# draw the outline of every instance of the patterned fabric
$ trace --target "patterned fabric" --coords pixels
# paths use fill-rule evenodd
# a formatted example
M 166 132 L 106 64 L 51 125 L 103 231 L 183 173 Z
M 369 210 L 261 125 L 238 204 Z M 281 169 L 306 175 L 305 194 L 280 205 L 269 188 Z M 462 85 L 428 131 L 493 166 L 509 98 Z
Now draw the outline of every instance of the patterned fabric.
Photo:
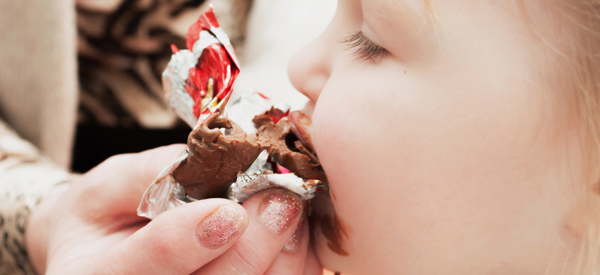
M 111 127 L 171 128 L 181 123 L 174 113 L 170 111 L 163 98 L 161 75 L 172 54 L 170 45 L 174 44 L 179 48 L 185 48 L 185 36 L 189 25 L 196 20 L 199 15 L 209 7 L 209 1 L 199 0 L 140 0 L 100 1 L 82 0 L 78 3 L 77 12 L 79 63 L 80 99 L 79 122 L 96 124 Z M 222 26 L 229 35 L 235 47 L 239 48 L 242 44 L 249 4 L 249 0 L 220 0 L 213 3 L 214 10 Z
M 24 233 L 29 212 L 43 196 L 62 186 L 70 180 L 71 176 L 63 170 L 41 157 L 33 145 L 19 138 L 4 122 L 0 120 L 0 256 L 0 275 L 34 274 L 33 270 L 29 264 L 24 245 Z

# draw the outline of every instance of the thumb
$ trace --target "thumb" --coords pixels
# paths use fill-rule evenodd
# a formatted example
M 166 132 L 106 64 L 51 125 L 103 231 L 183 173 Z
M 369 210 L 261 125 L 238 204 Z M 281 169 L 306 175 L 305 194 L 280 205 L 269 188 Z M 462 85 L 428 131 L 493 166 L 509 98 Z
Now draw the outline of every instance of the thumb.
M 76 203 L 79 207 L 78 211 L 85 213 L 85 217 L 96 219 L 102 218 L 108 215 L 125 214 L 136 215 L 138 206 L 144 192 L 161 170 L 174 162 L 187 147 L 182 144 L 177 144 L 157 148 L 139 153 L 117 155 L 108 159 L 81 177 L 77 182 L 82 183 L 77 185 L 80 190 Z
M 245 230 L 248 224 L 248 218 L 245 209 L 236 203 L 222 199 L 207 199 L 181 206 L 163 213 L 131 236 L 97 257 L 93 262 L 91 272 L 93 274 L 190 274 L 226 251 L 238 238 Z M 90 270 L 88 265 L 86 271 Z

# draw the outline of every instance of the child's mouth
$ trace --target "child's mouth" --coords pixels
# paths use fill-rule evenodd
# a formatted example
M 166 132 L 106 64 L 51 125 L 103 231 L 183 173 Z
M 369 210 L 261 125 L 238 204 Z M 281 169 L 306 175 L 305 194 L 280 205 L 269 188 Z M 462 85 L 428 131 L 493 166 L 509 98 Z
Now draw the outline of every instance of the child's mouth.
M 332 252 L 341 256 L 347 256 L 350 254 L 344 244 L 345 240 L 349 238 L 349 234 L 351 230 L 336 214 L 332 202 L 335 198 L 327 182 L 327 190 L 317 195 L 311 202 L 311 227 L 313 232 L 320 232 L 327 241 L 327 246 Z M 318 161 L 312 140 L 311 131 L 312 123 L 310 117 L 299 111 L 289 112 L 288 119 L 291 126 L 291 130 L 299 140 L 304 148 L 310 152 L 315 158 Z
M 292 131 L 307 149 L 314 153 L 315 151 L 312 141 L 310 131 L 311 125 L 311 121 L 309 117 L 303 113 L 298 111 L 293 111 L 288 115 L 288 119 L 290 123 Z

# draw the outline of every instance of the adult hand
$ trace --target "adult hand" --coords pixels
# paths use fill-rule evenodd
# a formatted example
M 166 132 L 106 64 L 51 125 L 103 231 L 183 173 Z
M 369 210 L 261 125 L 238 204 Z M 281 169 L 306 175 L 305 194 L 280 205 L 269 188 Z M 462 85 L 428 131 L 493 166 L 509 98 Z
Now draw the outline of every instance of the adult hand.
M 303 204 L 296 195 L 282 190 L 268 190 L 252 197 L 242 205 L 223 199 L 210 199 L 197 201 L 168 211 L 151 221 L 136 215 L 137 206 L 145 190 L 159 172 L 177 158 L 184 149 L 183 144 L 154 149 L 136 154 L 128 154 L 112 157 L 79 178 L 68 189 L 49 196 L 41 202 L 33 211 L 26 230 L 26 247 L 31 261 L 37 272 L 51 274 L 189 274 L 193 273 L 212 274 L 321 274 L 321 266 L 309 247 L 308 222 L 300 222 L 303 215 Z

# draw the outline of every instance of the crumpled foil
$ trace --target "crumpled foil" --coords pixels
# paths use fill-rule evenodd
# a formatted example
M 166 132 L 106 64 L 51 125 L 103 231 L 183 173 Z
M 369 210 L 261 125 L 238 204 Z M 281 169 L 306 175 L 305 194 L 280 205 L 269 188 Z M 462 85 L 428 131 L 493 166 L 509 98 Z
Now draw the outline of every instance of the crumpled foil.
M 275 106 L 285 112 L 290 106 L 274 101 L 257 92 L 249 92 L 242 95 L 234 102 L 228 103 L 239 68 L 238 62 L 228 37 L 220 28 L 212 9 L 201 15 L 197 22 L 190 27 L 186 42 L 188 49 L 180 50 L 172 46 L 174 54 L 163 74 L 163 88 L 173 111 L 192 127 L 197 127 L 211 114 L 218 112 L 237 123 L 246 132 L 256 132 L 251 118 Z M 305 180 L 291 173 L 277 175 L 268 160 L 268 153 L 264 150 L 247 171 L 238 173 L 236 181 L 232 183 L 226 195 L 229 199 L 242 203 L 252 195 L 269 188 L 278 187 L 287 189 L 297 194 L 304 199 L 311 199 L 319 188 L 319 181 Z M 184 188 L 174 179 L 173 172 L 190 153 L 186 150 L 179 158 L 161 172 L 145 192 L 138 208 L 138 215 L 152 219 L 167 210 L 197 200 L 186 195 Z

